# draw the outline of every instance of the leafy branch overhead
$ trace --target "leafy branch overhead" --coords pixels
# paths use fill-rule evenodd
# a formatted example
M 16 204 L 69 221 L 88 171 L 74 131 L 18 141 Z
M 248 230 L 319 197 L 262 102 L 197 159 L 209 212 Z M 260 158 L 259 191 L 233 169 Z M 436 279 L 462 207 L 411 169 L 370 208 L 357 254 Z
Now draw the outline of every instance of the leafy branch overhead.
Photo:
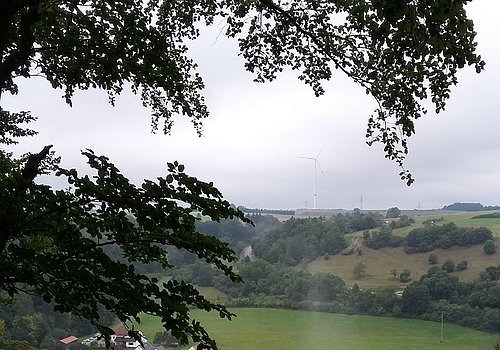
M 457 70 L 471 64 L 479 73 L 485 64 L 477 54 L 473 22 L 467 18 L 464 7 L 468 0 L 382 0 L 364 1 L 342 0 L 329 1 L 307 0 L 291 0 L 275 2 L 271 0 L 220 1 L 210 0 L 202 3 L 191 0 L 151 1 L 131 0 L 116 2 L 97 0 L 87 1 L 5 0 L 0 18 L 0 92 L 18 93 L 15 77 L 43 76 L 56 88 L 64 89 L 64 97 L 69 104 L 76 89 L 101 88 L 108 92 L 112 104 L 126 83 L 131 83 L 132 90 L 141 97 L 144 105 L 151 108 L 153 131 L 161 127 L 166 134 L 172 128 L 174 115 L 181 114 L 190 118 L 201 134 L 201 120 L 209 115 L 202 95 L 204 83 L 196 71 L 196 63 L 189 57 L 185 41 L 198 37 L 201 24 L 210 25 L 220 17 L 226 20 L 225 34 L 238 39 L 246 69 L 255 74 L 255 81 L 262 82 L 273 80 L 287 66 L 299 71 L 299 79 L 311 86 L 316 95 L 324 94 L 322 83 L 332 78 L 334 70 L 339 70 L 365 89 L 375 99 L 377 107 L 368 119 L 367 144 L 383 143 L 385 155 L 403 168 L 401 177 L 411 184 L 411 174 L 402 167 L 408 149 L 407 139 L 415 132 L 414 121 L 427 112 L 421 103 L 430 98 L 437 112 L 442 111 L 450 94 L 450 88 L 457 83 Z

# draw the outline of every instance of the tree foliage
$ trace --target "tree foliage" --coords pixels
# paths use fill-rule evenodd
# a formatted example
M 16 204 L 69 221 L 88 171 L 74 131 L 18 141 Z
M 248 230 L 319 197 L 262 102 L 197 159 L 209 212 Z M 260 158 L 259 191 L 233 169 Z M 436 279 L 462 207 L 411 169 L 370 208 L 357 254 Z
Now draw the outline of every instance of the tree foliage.
M 443 225 L 427 225 L 423 227 L 415 229 L 409 232 L 406 238 L 405 250 L 409 253 L 422 252 L 427 252 L 439 247 L 445 249 L 449 248 L 456 245 L 461 246 L 468 246 L 482 244 L 493 237 L 491 230 L 483 227 L 474 228 L 458 227 L 453 223 L 448 223 Z
M 397 207 L 392 207 L 388 209 L 386 214 L 386 218 L 398 218 L 400 216 L 401 212 L 399 208 Z
M 361 277 L 365 274 L 367 266 L 365 262 L 359 261 L 353 268 L 353 273 L 356 277 L 357 279 L 361 279 Z
M 436 254 L 432 253 L 431 253 L 428 258 L 428 261 L 430 265 L 434 265 L 438 263 L 438 258 Z
M 333 1 L 293 0 L 283 3 L 270 0 L 240 2 L 231 0 L 198 3 L 191 0 L 159 1 L 126 0 L 121 2 L 93 1 L 5 0 L 0 18 L 0 92 L 17 93 L 16 77 L 44 76 L 54 88 L 61 88 L 69 104 L 76 89 L 100 88 L 107 91 L 112 102 L 129 82 L 134 93 L 139 94 L 144 104 L 153 109 L 153 129 L 160 127 L 167 133 L 172 126 L 174 114 L 182 114 L 190 118 L 199 131 L 200 121 L 209 115 L 201 93 L 205 85 L 196 71 L 196 64 L 189 58 L 185 40 L 198 38 L 200 25 L 213 25 L 215 18 L 225 20 L 224 34 L 237 38 L 246 69 L 255 74 L 255 82 L 271 81 L 287 66 L 299 71 L 299 79 L 311 86 L 316 96 L 324 93 L 323 82 L 332 78 L 334 69 L 343 72 L 375 99 L 377 108 L 369 118 L 367 132 L 368 143 L 382 142 L 387 157 L 401 165 L 408 150 L 407 139 L 415 132 L 414 121 L 427 112 L 420 101 L 430 98 L 438 112 L 442 111 L 450 94 L 450 87 L 458 83 L 457 72 L 466 65 L 472 65 L 479 73 L 485 64 L 477 53 L 473 22 L 468 18 L 464 7 L 467 1 L 435 0 L 430 5 L 424 1 Z M 400 174 L 410 184 L 413 180 L 406 170 Z
M 278 262 L 296 266 L 302 259 L 311 260 L 326 254 L 333 255 L 338 253 L 347 246 L 343 231 L 334 219 L 315 218 L 299 219 L 293 218 L 285 222 L 280 223 L 258 236 L 252 243 L 256 256 L 263 258 L 270 262 L 276 263 Z
M 171 267 L 165 246 L 170 245 L 187 250 L 221 270 L 236 282 L 239 278 L 228 263 L 236 259 L 229 246 L 213 237 L 198 233 L 195 225 L 196 219 L 191 213 L 194 209 L 215 220 L 234 217 L 247 221 L 241 212 L 234 210 L 214 187 L 184 173 L 184 167 L 176 162 L 167 164 L 168 175 L 153 181 L 147 180 L 139 187 L 130 183 L 106 157 L 96 155 L 86 150 L 85 155 L 95 174 L 80 176 L 75 169 L 67 170 L 57 167 L 57 175 L 65 178 L 71 186 L 65 190 L 54 190 L 47 185 L 35 184 L 26 174 L 26 166 L 22 171 L 2 153 L 1 164 L 4 171 L 1 177 L 0 245 L 2 252 L 0 259 L 0 286 L 11 298 L 20 292 L 41 295 L 46 302 L 53 302 L 55 311 L 67 312 L 89 320 L 104 334 L 110 334 L 110 329 L 100 321 L 99 305 L 113 313 L 123 322 L 140 319 L 139 314 L 145 312 L 160 316 L 165 327 L 175 336 L 186 341 L 188 334 L 210 340 L 200 324 L 189 319 L 189 307 L 194 306 L 208 311 L 217 310 L 221 316 L 230 318 L 232 314 L 222 306 L 208 301 L 192 286 L 182 281 L 170 280 L 159 287 L 157 278 L 151 278 L 136 271 L 133 263 L 148 264 L 158 262 L 165 268 Z M 113 259 L 104 248 L 112 245 L 118 247 L 126 261 Z
M 490 255 L 496 253 L 496 246 L 493 240 L 490 239 L 486 241 L 483 246 L 483 250 L 486 254 Z
M 441 268 L 445 271 L 449 273 L 454 272 L 456 267 L 456 265 L 454 261 L 449 258 L 442 264 Z

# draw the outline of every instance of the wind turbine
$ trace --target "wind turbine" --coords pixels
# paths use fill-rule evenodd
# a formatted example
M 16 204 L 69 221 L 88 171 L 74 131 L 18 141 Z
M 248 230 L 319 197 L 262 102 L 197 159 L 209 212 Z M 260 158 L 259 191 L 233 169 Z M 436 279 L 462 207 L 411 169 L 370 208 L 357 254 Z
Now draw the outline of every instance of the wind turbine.
M 321 149 L 316 156 L 317 157 L 311 157 L 299 156 L 299 158 L 313 160 L 314 162 L 314 186 L 313 205 L 313 209 L 317 209 L 316 207 L 317 187 L 317 168 L 318 170 L 318 167 L 323 175 L 323 171 L 320 166 L 318 160 L 318 158 L 323 149 Z

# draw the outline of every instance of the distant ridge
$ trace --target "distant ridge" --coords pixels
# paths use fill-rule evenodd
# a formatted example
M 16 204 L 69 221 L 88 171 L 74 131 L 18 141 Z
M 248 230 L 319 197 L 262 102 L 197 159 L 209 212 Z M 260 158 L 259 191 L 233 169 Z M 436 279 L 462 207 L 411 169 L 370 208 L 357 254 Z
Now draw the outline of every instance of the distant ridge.
M 481 211 L 496 210 L 500 210 L 500 206 L 484 206 L 480 203 L 467 203 L 458 202 L 445 206 L 441 209 L 445 210 L 456 211 Z
M 253 208 L 249 208 L 242 206 L 238 206 L 238 209 L 245 213 L 260 214 L 273 214 L 290 215 L 294 215 L 295 211 L 294 210 L 274 209 L 269 209 Z

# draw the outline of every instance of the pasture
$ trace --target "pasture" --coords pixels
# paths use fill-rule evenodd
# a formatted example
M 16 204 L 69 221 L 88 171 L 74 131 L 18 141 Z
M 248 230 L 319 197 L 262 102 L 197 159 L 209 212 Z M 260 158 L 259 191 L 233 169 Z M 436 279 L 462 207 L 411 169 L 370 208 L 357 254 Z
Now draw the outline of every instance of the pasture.
M 310 273 L 331 273 L 339 276 L 349 285 L 356 283 L 361 286 L 373 288 L 387 286 L 397 286 L 401 284 L 391 273 L 392 268 L 400 273 L 405 269 L 410 270 L 412 279 L 416 279 L 425 274 L 430 266 L 428 262 L 429 255 L 433 253 L 438 256 L 438 267 L 449 258 L 457 263 L 463 260 L 468 260 L 468 269 L 452 273 L 462 280 L 467 281 L 472 281 L 478 278 L 480 273 L 486 267 L 500 264 L 500 249 L 495 254 L 488 255 L 483 252 L 483 244 L 470 247 L 453 247 L 449 249 L 436 249 L 431 252 L 407 254 L 402 247 L 396 248 L 384 248 L 376 250 L 363 246 L 361 255 L 354 254 L 350 255 L 337 254 L 326 260 L 320 257 L 308 263 L 301 264 L 300 268 Z M 353 268 L 360 260 L 366 264 L 366 273 L 358 280 L 353 273 Z M 500 248 L 500 239 L 496 237 L 496 244 Z
M 219 318 L 217 314 L 193 311 L 192 316 L 199 320 L 216 340 L 221 350 L 302 350 L 306 349 L 323 350 L 389 350 L 393 349 L 418 350 L 422 349 L 431 350 L 459 349 L 476 350 L 492 349 L 500 335 L 477 331 L 445 323 L 443 342 L 440 341 L 440 324 L 433 322 L 394 318 L 348 315 L 288 310 L 247 308 L 231 309 L 239 316 L 231 321 Z M 157 319 L 147 316 L 143 317 L 144 323 L 135 327 L 142 330 L 149 339 L 153 339 L 156 332 L 161 330 L 161 326 Z
M 426 273 L 429 267 L 428 258 L 431 252 L 410 254 L 406 254 L 402 248 L 385 248 L 374 250 L 363 246 L 361 255 L 354 254 L 347 256 L 338 254 L 325 261 L 322 256 L 313 261 L 301 263 L 298 267 L 310 273 L 326 272 L 340 276 L 349 285 L 356 283 L 360 286 L 374 288 L 386 286 L 398 287 L 401 283 L 391 275 L 391 270 L 395 269 L 399 273 L 406 269 L 410 270 L 412 279 L 418 279 L 422 275 Z M 394 235 L 405 236 L 413 229 L 421 227 L 426 220 L 435 220 L 436 224 L 441 225 L 446 223 L 453 222 L 460 227 L 485 227 L 490 229 L 496 238 L 496 244 L 499 249 L 497 253 L 492 255 L 487 255 L 482 251 L 483 245 L 468 247 L 453 247 L 449 249 L 436 249 L 432 252 L 438 256 L 438 267 L 449 258 L 456 263 L 466 259 L 469 263 L 467 270 L 452 273 L 465 281 L 473 281 L 479 277 L 479 273 L 489 266 L 500 264 L 500 218 L 481 218 L 473 219 L 473 217 L 483 214 L 492 213 L 491 211 L 473 212 L 456 212 L 436 211 L 436 213 L 425 211 L 425 215 L 411 215 L 415 221 L 411 226 L 393 230 Z M 366 273 L 358 280 L 353 273 L 353 268 L 360 260 L 366 264 Z M 356 232 L 345 236 L 348 240 L 354 237 L 362 237 L 363 232 Z

